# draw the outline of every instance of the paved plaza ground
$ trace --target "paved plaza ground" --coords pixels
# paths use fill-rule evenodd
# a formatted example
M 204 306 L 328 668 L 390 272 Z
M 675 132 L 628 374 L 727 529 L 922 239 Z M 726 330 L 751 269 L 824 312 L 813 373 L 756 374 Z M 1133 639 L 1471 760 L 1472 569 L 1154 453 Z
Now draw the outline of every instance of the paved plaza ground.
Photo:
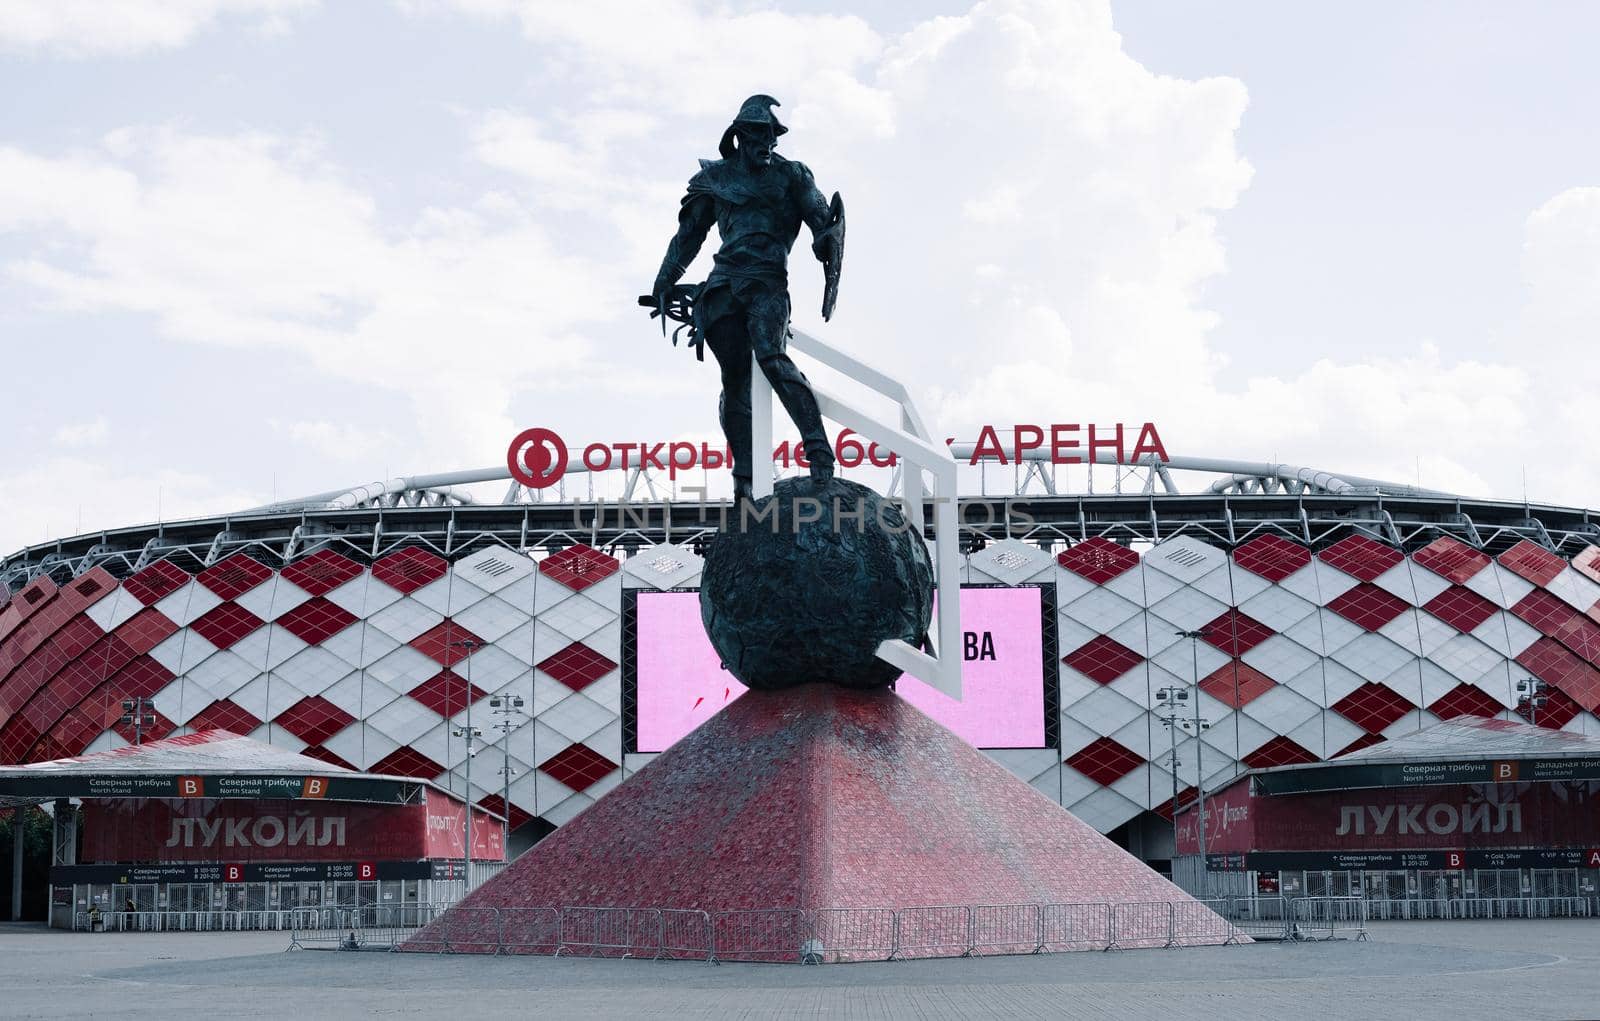
M 228 1015 L 309 1018 L 370 1014 L 430 1017 L 758 1017 L 826 1014 L 831 1017 L 913 1017 L 1212 1018 L 1247 1021 L 1303 1016 L 1325 1021 L 1344 1019 L 1594 1018 L 1600 1015 L 1600 920 L 1392 922 L 1372 926 L 1372 941 L 1294 944 L 803 967 L 799 966 L 565 959 L 456 957 L 315 951 L 285 953 L 285 933 L 69 934 L 31 926 L 0 926 L 0 1015 L 8 1017 Z

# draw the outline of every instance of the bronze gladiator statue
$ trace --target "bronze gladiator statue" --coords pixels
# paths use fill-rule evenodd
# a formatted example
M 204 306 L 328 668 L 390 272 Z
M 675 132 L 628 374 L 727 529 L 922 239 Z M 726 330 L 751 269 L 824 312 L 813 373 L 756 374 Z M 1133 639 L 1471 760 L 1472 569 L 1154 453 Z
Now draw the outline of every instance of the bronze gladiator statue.
M 701 160 L 701 169 L 690 180 L 678 214 L 679 226 L 669 245 L 650 294 L 639 299 L 656 316 L 682 323 L 673 338 L 686 327 L 699 359 L 708 344 L 721 369 L 720 421 L 731 452 L 736 500 L 750 497 L 755 459 L 751 446 L 751 384 L 752 355 L 800 432 L 812 479 L 822 484 L 833 478 L 834 458 L 809 381 L 786 354 L 790 314 L 787 274 L 788 256 L 803 222 L 813 232 L 812 250 L 826 273 L 822 318 L 830 319 L 836 299 L 845 233 L 844 207 L 838 194 L 825 201 L 807 166 L 776 154 L 777 138 L 787 131 L 771 110 L 780 103 L 768 95 L 748 97 L 719 141 L 720 160 Z M 678 284 L 715 223 L 721 239 L 709 277 L 699 285 Z

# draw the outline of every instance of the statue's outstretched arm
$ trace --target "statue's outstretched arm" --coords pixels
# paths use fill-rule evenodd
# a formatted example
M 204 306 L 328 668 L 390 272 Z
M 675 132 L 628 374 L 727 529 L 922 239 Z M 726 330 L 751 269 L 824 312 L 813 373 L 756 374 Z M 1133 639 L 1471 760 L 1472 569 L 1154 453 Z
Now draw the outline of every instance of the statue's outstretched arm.
M 714 202 L 710 195 L 692 193 L 686 196 L 680 209 L 678 230 L 670 241 L 651 293 L 664 302 L 663 295 L 680 279 L 699 252 L 715 220 Z

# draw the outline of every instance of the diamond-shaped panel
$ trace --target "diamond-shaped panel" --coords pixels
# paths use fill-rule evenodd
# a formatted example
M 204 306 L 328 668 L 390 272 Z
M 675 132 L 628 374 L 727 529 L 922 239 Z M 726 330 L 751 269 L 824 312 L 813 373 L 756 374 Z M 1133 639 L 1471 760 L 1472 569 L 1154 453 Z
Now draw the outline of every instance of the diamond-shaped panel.
M 207 589 L 192 580 L 153 605 L 156 609 L 177 624 L 186 626 L 224 601 Z
M 1057 560 L 1061 566 L 1098 585 L 1102 585 L 1114 578 L 1134 568 L 1139 562 L 1138 554 L 1132 550 L 1102 537 L 1096 537 L 1075 545 L 1058 555 Z
M 307 600 L 310 596 L 280 575 L 239 595 L 232 601 L 265 621 L 273 621 Z
M 1317 762 L 1318 756 L 1287 737 L 1277 736 L 1241 759 L 1250 768 L 1268 768 L 1274 766 Z
M 1429 613 L 1461 632 L 1469 633 L 1494 614 L 1496 607 L 1490 601 L 1466 588 L 1456 585 L 1446 590 L 1423 606 Z
M 1498 717 L 1504 709 L 1499 702 L 1475 686 L 1461 683 L 1429 705 L 1428 711 L 1443 720 L 1466 716 L 1492 718 Z
M 1560 642 L 1579 656 L 1592 664 L 1600 663 L 1600 625 L 1588 616 L 1578 615 L 1556 628 L 1550 636 Z
M 469 643 L 480 648 L 484 644 L 480 638 L 458 623 L 446 620 L 410 641 L 409 645 L 448 668 L 472 653 L 472 649 L 462 643 Z
M 368 571 L 363 573 L 325 594 L 327 599 L 361 619 L 370 619 L 387 607 L 402 599 L 401 594 L 392 588 L 374 579 Z
M 411 698 L 444 717 L 449 717 L 465 710 L 469 699 L 474 704 L 488 693 L 474 685 L 469 685 L 466 679 L 447 669 L 440 672 L 408 693 Z
M 1144 562 L 1147 567 L 1161 571 L 1186 584 L 1194 584 L 1200 579 L 1209 575 L 1226 562 L 1226 555 L 1219 549 L 1189 537 L 1181 537 L 1160 543 L 1145 554 Z
M 575 591 L 580 591 L 603 580 L 619 570 L 621 566 L 617 560 L 596 549 L 580 543 L 552 555 L 539 562 L 539 570 L 546 576 Z
M 1240 609 L 1249 616 L 1276 631 L 1282 632 L 1313 614 L 1316 609 L 1314 604 L 1277 586 L 1270 586 L 1263 591 L 1241 602 Z
M 359 768 L 330 750 L 319 745 L 310 745 L 298 753 L 338 768 L 355 771 Z
M 1465 587 L 1484 597 L 1500 609 L 1509 608 L 1533 590 L 1536 586 L 1497 563 L 1493 563 L 1467 581 Z
M 1600 548 L 1593 545 L 1588 545 L 1571 559 L 1571 567 L 1591 580 L 1600 582 Z M 1554 580 L 1562 572 L 1556 571 L 1548 581 L 1538 583 L 1542 585 Z
M 1581 707 L 1592 712 L 1600 707 L 1600 672 L 1551 638 L 1542 638 L 1516 658 L 1516 662 L 1529 670 L 1537 677 L 1563 692 Z
M 1416 707 L 1411 702 L 1383 684 L 1367 683 L 1333 705 L 1333 709 L 1370 733 L 1379 733 Z
M 508 821 L 510 829 L 515 830 L 532 820 L 534 816 L 520 808 L 514 802 L 507 804 L 500 795 L 488 795 L 478 801 L 478 805 L 488 812 L 505 816 Z
M 480 550 L 456 562 L 453 568 L 461 577 L 485 592 L 494 593 L 500 592 L 534 572 L 534 565 L 528 557 L 511 549 L 500 547 L 495 547 Z
M 1383 743 L 1386 739 L 1380 734 L 1367 733 L 1356 739 L 1336 752 L 1331 758 L 1336 758 L 1372 746 Z
M 1311 554 L 1306 547 L 1277 535 L 1264 535 L 1244 544 L 1234 552 L 1234 560 L 1237 565 L 1275 584 L 1310 562 Z
M 195 731 L 218 729 L 241 735 L 247 735 L 256 728 L 260 726 L 262 721 L 244 709 L 228 699 L 222 699 L 213 702 L 190 719 L 187 724 Z
M 1403 554 L 1394 548 L 1362 535 L 1352 535 L 1338 542 L 1317 554 L 1319 560 L 1363 582 L 1371 582 L 1403 560 Z
M 1008 538 L 988 545 L 968 558 L 968 567 L 983 576 L 1011 586 L 1027 581 L 1047 568 L 1052 558 L 1047 551 L 1013 538 Z
M 616 615 L 613 609 L 601 606 L 590 599 L 565 599 L 539 616 L 540 622 L 560 632 L 569 640 L 581 640 L 612 621 Z
M 1077 752 L 1066 760 L 1069 766 L 1102 786 L 1108 786 L 1144 763 L 1144 759 L 1109 737 L 1102 737 Z
M 372 573 L 374 578 L 404 595 L 412 592 L 444 576 L 448 570 L 448 563 L 436 554 L 414 547 L 409 547 L 382 558 L 373 564 Z
M 115 631 L 117 637 L 140 655 L 147 653 L 168 638 L 178 630 L 178 625 L 153 608 L 147 608 L 136 614 Z
M 196 619 L 191 626 L 193 630 L 219 649 L 226 649 L 248 634 L 262 626 L 264 622 L 253 614 L 234 603 L 224 602 Z
M 1143 661 L 1143 657 L 1107 636 L 1101 635 L 1066 656 L 1063 661 L 1080 673 L 1101 684 L 1109 683 Z
M 1497 558 L 1500 564 L 1530 582 L 1541 587 L 1553 580 L 1566 567 L 1566 562 L 1560 556 L 1529 540 L 1523 539 Z
M 358 619 L 346 610 L 321 596 L 316 596 L 279 617 L 277 623 L 303 641 L 313 645 L 319 644 L 346 628 Z
M 441 715 L 409 697 L 401 697 L 375 711 L 368 707 L 363 719 L 370 728 L 392 740 L 397 745 L 409 745 L 443 722 Z
M 319 696 L 309 696 L 296 703 L 283 713 L 279 714 L 273 722 L 310 745 L 319 745 L 354 721 L 354 717 L 326 699 Z
M 486 642 L 494 642 L 521 625 L 527 622 L 528 615 L 526 611 L 515 607 L 496 597 L 486 597 L 456 615 L 453 619 L 476 634 L 480 635 Z
M 1451 537 L 1443 536 L 1413 554 L 1412 561 L 1460 586 L 1484 568 L 1491 561 L 1488 555 Z
M 1203 626 L 1204 640 L 1226 654 L 1236 657 L 1272 637 L 1275 633 L 1272 629 L 1237 609 L 1231 609 Z
M 362 573 L 363 567 L 354 560 L 328 549 L 323 549 L 299 560 L 283 569 L 280 573 L 282 578 L 286 579 L 311 596 L 322 596 L 356 577 Z
M 272 675 L 306 695 L 320 694 L 351 672 L 350 664 L 332 653 L 318 646 L 308 646 L 281 664 Z
M 150 606 L 185 585 L 192 575 L 170 562 L 165 560 L 155 562 L 123 581 L 122 586 L 145 606 Z
M 1318 657 L 1314 653 L 1285 636 L 1275 635 L 1245 653 L 1241 658 L 1251 666 L 1280 683 L 1287 683 L 1318 662 Z
M 1407 602 L 1377 586 L 1364 582 L 1329 603 L 1328 608 L 1355 624 L 1369 631 L 1376 631 L 1408 608 Z
M 445 770 L 443 766 L 424 755 L 407 746 L 402 746 L 372 764 L 368 771 L 375 774 L 406 777 L 432 780 Z
M 538 663 L 538 668 L 549 676 L 575 691 L 580 691 L 617 667 L 616 663 L 580 642 L 574 642 Z
M 1184 587 L 1150 607 L 1152 613 L 1184 630 L 1199 630 L 1225 612 L 1227 608 L 1226 604 L 1191 587 Z
M 1277 682 L 1249 665 L 1236 660 L 1214 672 L 1200 682 L 1200 690 L 1233 708 L 1238 708 L 1247 704 L 1274 687 Z
M 204 570 L 197 576 L 198 582 L 223 600 L 228 601 L 264 582 L 274 574 L 272 570 L 244 553 L 236 553 Z
M 538 769 L 574 791 L 582 792 L 618 768 L 617 764 L 580 742 L 573 744 L 539 765 Z
M 1097 633 L 1107 633 L 1139 613 L 1139 607 L 1130 601 L 1103 588 L 1095 588 L 1063 607 L 1062 614 Z
M 1552 635 L 1578 615 L 1569 605 L 1549 592 L 1542 589 L 1535 589 L 1511 608 L 1511 612 L 1536 628 L 1545 635 Z

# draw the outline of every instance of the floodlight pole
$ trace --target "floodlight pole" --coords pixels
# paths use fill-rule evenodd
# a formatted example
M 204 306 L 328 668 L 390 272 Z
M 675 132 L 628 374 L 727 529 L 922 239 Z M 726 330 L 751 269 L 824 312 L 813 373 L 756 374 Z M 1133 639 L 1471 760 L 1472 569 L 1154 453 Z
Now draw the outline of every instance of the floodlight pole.
M 1158 717 L 1169 731 L 1171 742 L 1172 796 L 1172 816 L 1175 828 L 1174 833 L 1175 849 L 1176 853 L 1176 829 L 1179 804 L 1179 782 L 1178 775 L 1179 761 L 1176 744 L 1177 716 L 1177 703 L 1187 696 L 1186 689 L 1173 686 L 1160 688 L 1156 693 L 1156 704 L 1165 708 L 1166 712 Z
M 1517 682 L 1516 689 L 1521 695 L 1518 705 L 1526 705 L 1529 714 L 1528 718 L 1531 725 L 1537 726 L 1537 715 L 1538 707 L 1548 702 L 1548 697 L 1545 693 L 1549 690 L 1549 686 L 1543 681 L 1534 677 L 1525 677 Z
M 1194 735 L 1196 739 L 1197 811 L 1197 841 L 1203 875 L 1205 871 L 1206 853 L 1206 821 L 1202 749 L 1203 741 L 1201 737 L 1205 724 L 1200 715 L 1198 660 L 1198 639 L 1208 637 L 1208 629 L 1193 629 L 1174 632 L 1179 636 L 1189 638 L 1191 642 L 1193 669 L 1193 682 L 1195 689 L 1194 710 Z
M 137 696 L 131 699 L 124 699 L 121 704 L 123 712 L 119 722 L 123 724 L 132 724 L 134 731 L 134 746 L 142 745 L 142 731 L 145 726 L 154 726 L 155 720 L 152 703 L 147 697 Z
M 464 802 L 465 806 L 464 860 L 464 893 L 470 893 L 472 884 L 471 863 L 473 829 L 471 787 L 472 741 L 477 732 L 472 728 L 471 721 L 472 694 L 471 671 L 471 657 L 478 644 L 475 640 L 467 639 L 450 643 L 450 645 L 466 650 L 464 657 L 466 664 L 465 689 L 464 696 L 466 705 L 464 734 L 466 747 L 465 782 Z
M 508 750 L 509 734 L 513 726 L 515 716 L 519 714 L 525 703 L 521 696 L 493 696 L 489 702 L 495 715 L 503 718 L 494 726 L 502 731 L 502 762 L 503 790 L 502 797 L 503 835 L 502 854 L 509 856 L 509 780 L 512 773 Z

